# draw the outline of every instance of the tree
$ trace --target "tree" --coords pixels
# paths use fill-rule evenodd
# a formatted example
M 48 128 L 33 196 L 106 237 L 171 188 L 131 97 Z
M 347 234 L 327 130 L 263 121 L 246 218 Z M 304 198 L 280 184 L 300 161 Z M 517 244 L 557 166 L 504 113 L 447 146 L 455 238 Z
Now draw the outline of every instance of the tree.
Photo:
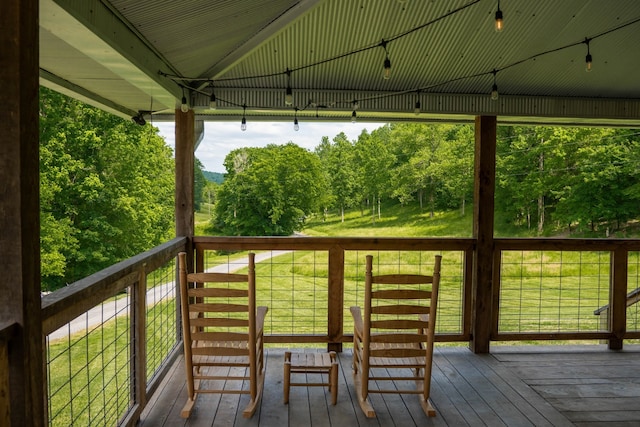
M 358 182 L 360 186 L 359 195 L 362 201 L 370 201 L 372 212 L 372 222 L 375 222 L 376 200 L 377 198 L 378 218 L 381 214 L 380 209 L 380 199 L 385 196 L 391 194 L 390 182 L 391 172 L 391 167 L 394 162 L 394 157 L 389 148 L 389 138 L 390 126 L 384 126 L 374 130 L 371 135 L 364 129 L 355 144 L 355 161 L 358 166 L 358 172 L 360 176 Z
M 159 244 L 172 235 L 173 211 L 174 165 L 170 148 L 151 125 L 140 126 L 43 88 L 40 99 L 40 162 L 42 269 L 42 281 L 44 289 L 53 289 L 77 280 Z
M 203 172 L 203 164 L 196 157 L 194 164 L 194 209 L 197 211 L 201 210 L 204 197 L 205 188 L 207 181 Z
M 331 193 L 331 204 L 339 209 L 341 214 L 341 221 L 344 222 L 345 209 L 352 207 L 356 201 L 356 190 L 358 186 L 358 177 L 354 146 L 343 132 L 334 137 L 332 145 L 327 137 L 323 137 L 321 144 L 315 150 L 321 161 L 322 165 L 325 170 Z
M 269 145 L 263 148 L 245 148 L 232 151 L 225 159 L 226 177 L 218 192 L 215 208 L 215 226 L 223 232 L 230 235 L 289 235 L 303 226 L 305 217 L 314 212 L 324 205 L 328 192 L 328 187 L 317 156 L 291 143 L 283 145 Z

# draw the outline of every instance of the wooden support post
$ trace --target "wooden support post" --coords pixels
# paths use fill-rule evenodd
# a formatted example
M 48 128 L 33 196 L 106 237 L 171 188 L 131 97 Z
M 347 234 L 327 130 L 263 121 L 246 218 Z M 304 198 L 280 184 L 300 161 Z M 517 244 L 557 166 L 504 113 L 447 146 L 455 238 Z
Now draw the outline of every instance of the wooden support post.
M 618 247 L 612 252 L 611 267 L 610 294 L 610 303 L 608 313 L 601 313 L 609 316 L 609 323 L 613 337 L 608 340 L 608 348 L 612 350 L 620 350 L 623 346 L 623 337 L 626 331 L 627 289 L 628 267 L 628 252 L 626 248 Z
M 180 109 L 176 109 L 175 114 L 175 206 L 176 236 L 186 236 L 190 238 L 187 249 L 187 266 L 193 266 L 194 257 L 191 239 L 194 235 L 194 170 L 195 122 L 193 109 L 184 114 Z M 182 321 L 179 304 L 176 313 L 176 337 L 180 342 L 181 336 L 181 325 Z M 176 296 L 180 293 L 177 267 L 176 269 Z
M 495 164 L 496 158 L 496 132 L 497 122 L 495 116 L 478 116 L 475 120 L 475 159 L 473 236 L 476 240 L 473 265 L 473 288 L 472 339 L 470 343 L 471 350 L 476 353 L 488 353 L 491 334 L 495 327 L 492 313 L 494 245 L 493 241 L 494 223 Z
M 3 302 L 0 306 L 0 330 L 15 323 L 5 341 L 9 368 L 8 377 L 3 380 L 9 387 L 10 414 L 3 414 L 0 420 L 10 419 L 10 426 L 46 426 L 46 386 L 44 371 L 40 276 L 39 166 L 38 97 L 39 85 L 38 0 L 1 0 L 0 5 L 0 80 L 3 84 L 5 104 L 0 112 L 0 228 L 2 235 L 0 242 L 0 267 L 2 274 L 0 293 Z
M 328 351 L 342 352 L 343 324 L 344 286 L 344 250 L 337 245 L 329 250 L 328 302 Z
M 184 114 L 181 110 L 177 109 L 175 113 L 175 169 L 176 179 L 175 206 L 176 228 L 176 235 L 192 237 L 194 233 L 194 131 L 195 122 L 193 109 Z M 193 257 L 188 261 L 192 263 Z

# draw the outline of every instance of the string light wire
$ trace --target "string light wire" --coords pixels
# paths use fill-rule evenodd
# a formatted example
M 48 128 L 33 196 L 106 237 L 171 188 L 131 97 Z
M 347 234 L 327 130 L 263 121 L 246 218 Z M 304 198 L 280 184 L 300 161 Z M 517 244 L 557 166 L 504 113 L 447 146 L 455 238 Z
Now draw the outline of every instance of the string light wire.
M 359 101 L 368 101 L 403 95 L 412 92 L 428 91 L 437 87 L 447 85 L 458 81 L 471 79 L 496 73 L 522 64 L 550 54 L 584 44 L 589 48 L 589 42 L 620 30 L 640 22 L 640 17 L 638 17 L 582 40 L 540 52 L 490 71 L 480 72 L 458 77 L 445 81 L 421 87 L 360 98 Z M 480 2 L 482 0 L 475 0 L 421 25 L 389 38 L 382 40 L 387 44 L 427 27 L 452 15 L 460 12 Z M 289 74 L 294 71 L 298 71 L 324 64 L 376 48 L 380 47 L 382 43 L 376 43 L 320 61 L 291 69 L 287 68 L 284 74 Z M 188 82 L 208 82 L 212 85 L 214 81 L 208 78 L 191 78 L 158 71 L 158 74 L 175 81 L 183 89 L 183 101 L 187 100 L 184 94 L 185 87 L 194 91 L 201 92 L 177 81 Z M 283 72 L 265 74 L 216 79 L 215 82 L 239 81 L 253 79 L 274 77 L 283 74 Z M 251 108 L 269 109 L 273 107 L 241 105 L 228 100 L 218 99 L 229 105 L 238 107 L 242 106 L 244 110 Z M 350 103 L 357 108 L 356 101 L 343 101 L 334 101 L 332 105 L 346 104 Z M 182 107 L 186 106 L 187 112 L 189 108 L 184 101 Z M 311 101 L 307 105 L 303 110 L 310 106 Z M 586 57 L 590 56 L 590 51 Z

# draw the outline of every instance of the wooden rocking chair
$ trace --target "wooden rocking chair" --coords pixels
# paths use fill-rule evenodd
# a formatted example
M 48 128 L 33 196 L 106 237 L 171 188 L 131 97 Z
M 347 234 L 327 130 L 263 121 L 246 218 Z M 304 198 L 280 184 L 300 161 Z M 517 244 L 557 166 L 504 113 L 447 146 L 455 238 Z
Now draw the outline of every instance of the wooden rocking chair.
M 436 256 L 433 275 L 392 274 L 373 276 L 372 271 L 372 263 L 373 257 L 369 255 L 366 259 L 365 300 L 363 317 L 359 306 L 350 308 L 354 321 L 354 343 L 353 358 L 354 380 L 360 406 L 367 417 L 376 417 L 375 412 L 368 397 L 370 393 L 382 393 L 419 394 L 421 406 L 428 416 L 435 416 L 436 412 L 430 400 L 430 388 L 437 301 L 440 273 L 441 256 Z M 379 385 L 385 381 L 408 381 L 415 381 L 415 388 L 399 388 L 397 382 L 389 387 L 369 389 L 369 381 L 375 381 Z M 371 369 L 389 369 L 389 376 L 375 376 Z
M 179 253 L 179 269 L 185 364 L 187 380 L 188 399 L 181 413 L 184 418 L 189 417 L 199 393 L 220 393 L 249 394 L 251 400 L 243 412 L 244 418 L 250 418 L 254 413 L 260 400 L 264 384 L 263 326 L 268 307 L 256 307 L 255 298 L 255 255 L 250 253 L 248 259 L 248 274 L 200 273 L 187 274 L 186 253 Z M 209 369 L 230 368 L 248 368 L 248 375 L 236 376 L 230 375 L 209 375 Z M 243 381 L 249 380 L 249 390 L 242 389 L 242 383 L 237 390 L 224 389 L 224 385 L 232 380 Z M 205 388 L 213 381 L 221 380 L 222 388 Z M 188 283 L 194 283 L 195 287 L 190 287 Z

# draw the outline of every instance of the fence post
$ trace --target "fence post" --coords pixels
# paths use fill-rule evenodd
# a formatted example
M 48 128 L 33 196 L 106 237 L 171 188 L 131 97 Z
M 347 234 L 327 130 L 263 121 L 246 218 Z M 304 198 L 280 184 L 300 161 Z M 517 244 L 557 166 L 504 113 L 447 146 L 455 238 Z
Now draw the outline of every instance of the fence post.
M 628 263 L 628 250 L 622 247 L 618 247 L 612 252 L 611 267 L 610 292 L 610 310 L 608 310 L 610 330 L 612 336 L 608 342 L 608 348 L 612 350 L 620 350 L 623 346 L 623 337 L 626 331 L 626 310 Z
M 344 285 L 344 250 L 337 245 L 329 249 L 328 265 L 328 351 L 342 352 L 343 325 Z
M 146 264 L 143 264 L 139 270 L 139 275 L 138 280 L 133 286 L 133 297 L 134 323 L 133 327 L 134 339 L 134 368 L 135 372 L 134 381 L 135 387 L 134 402 L 140 405 L 140 411 L 146 404 L 146 388 L 147 384 L 146 365 L 146 268 Z

